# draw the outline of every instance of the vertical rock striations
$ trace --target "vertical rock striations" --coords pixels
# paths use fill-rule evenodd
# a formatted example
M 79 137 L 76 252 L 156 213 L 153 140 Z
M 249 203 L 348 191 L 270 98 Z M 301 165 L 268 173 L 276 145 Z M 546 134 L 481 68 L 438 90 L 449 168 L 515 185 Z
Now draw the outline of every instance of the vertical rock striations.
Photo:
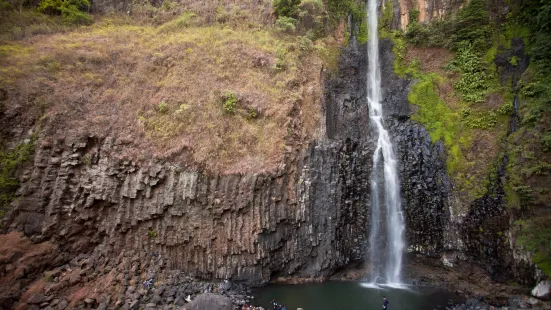
M 192 162 L 152 162 L 143 164 L 117 159 L 117 140 L 83 137 L 38 144 L 33 167 L 23 175 L 19 196 L 5 220 L 5 229 L 23 231 L 35 241 L 52 240 L 60 250 L 56 262 L 68 261 L 82 253 L 91 253 L 95 248 L 107 246 L 118 251 L 139 251 L 160 254 L 168 267 L 199 278 L 243 280 L 250 284 L 261 284 L 277 277 L 315 278 L 328 276 L 354 261 L 361 261 L 366 253 L 370 198 L 369 179 L 376 136 L 370 126 L 366 96 L 366 55 L 364 47 L 343 50 L 339 71 L 326 79 L 324 105 L 326 131 L 324 136 L 290 158 L 280 170 L 271 174 L 221 175 L 197 169 Z M 444 148 L 440 142 L 433 143 L 424 127 L 410 120 L 411 108 L 407 98 L 411 81 L 399 78 L 393 73 L 391 41 L 385 40 L 380 42 L 384 117 L 397 150 L 406 224 L 406 240 L 408 251 L 438 258 L 444 253 L 480 260 L 486 269 L 494 275 L 511 271 L 510 253 L 502 238 L 494 238 L 495 234 L 475 234 L 478 230 L 507 226 L 499 194 L 476 202 L 463 214 L 454 214 L 452 190 L 446 172 Z M 491 252 L 499 241 L 501 246 Z

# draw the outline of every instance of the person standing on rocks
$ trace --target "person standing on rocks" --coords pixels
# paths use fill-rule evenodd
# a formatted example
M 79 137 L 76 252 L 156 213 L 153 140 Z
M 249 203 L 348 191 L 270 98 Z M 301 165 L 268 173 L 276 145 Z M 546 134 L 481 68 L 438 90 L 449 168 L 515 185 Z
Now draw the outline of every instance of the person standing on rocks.
M 383 310 L 387 310 L 387 305 L 388 307 L 389 302 L 385 296 L 383 296 L 383 304 L 382 308 Z

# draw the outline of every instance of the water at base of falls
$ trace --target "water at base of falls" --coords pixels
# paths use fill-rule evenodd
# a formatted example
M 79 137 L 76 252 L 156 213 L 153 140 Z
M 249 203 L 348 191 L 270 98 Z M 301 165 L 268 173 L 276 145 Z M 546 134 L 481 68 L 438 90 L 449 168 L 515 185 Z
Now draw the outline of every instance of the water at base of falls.
M 379 52 L 377 10 L 377 0 L 368 0 L 368 32 L 369 36 L 368 47 L 368 76 L 367 81 L 369 112 L 370 121 L 376 129 L 378 134 L 376 149 L 373 155 L 373 168 L 371 178 L 371 225 L 369 241 L 369 260 L 371 267 L 371 273 L 370 284 L 375 285 L 389 285 L 395 287 L 401 287 L 401 280 L 402 258 L 405 245 L 403 236 L 404 230 L 404 222 L 401 209 L 400 184 L 397 169 L 397 161 L 392 143 L 388 132 L 385 128 L 383 119 Z
M 390 302 L 389 309 L 396 310 L 412 310 L 445 309 L 452 304 L 462 303 L 465 299 L 453 293 L 427 287 L 408 287 L 408 289 L 395 289 L 384 286 L 378 287 L 366 287 L 365 283 L 329 281 L 324 283 L 312 283 L 295 285 L 273 284 L 252 291 L 255 298 L 250 302 L 256 306 L 262 306 L 266 309 L 272 309 L 271 304 L 272 300 L 284 305 L 290 310 L 300 308 L 307 310 L 358 310 L 381 309 L 383 296 L 387 297 Z

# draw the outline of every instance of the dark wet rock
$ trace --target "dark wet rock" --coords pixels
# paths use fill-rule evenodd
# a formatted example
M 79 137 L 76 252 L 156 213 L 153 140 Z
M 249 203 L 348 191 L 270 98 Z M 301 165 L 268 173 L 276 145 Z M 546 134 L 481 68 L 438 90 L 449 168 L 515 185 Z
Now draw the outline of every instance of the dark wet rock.
M 39 293 L 34 293 L 36 294 L 31 295 L 27 302 L 29 304 L 38 304 L 42 303 L 44 299 L 44 295 L 43 295 Z
M 95 309 L 97 310 L 104 310 L 108 309 L 108 303 L 100 303 L 98 307 L 98 308 Z
M 65 309 L 68 305 L 68 302 L 64 299 L 63 299 L 59 302 L 58 307 L 58 309 L 61 310 Z
M 138 310 L 140 305 L 140 301 L 139 300 L 135 300 L 131 302 L 130 301 L 129 308 L 131 310 Z

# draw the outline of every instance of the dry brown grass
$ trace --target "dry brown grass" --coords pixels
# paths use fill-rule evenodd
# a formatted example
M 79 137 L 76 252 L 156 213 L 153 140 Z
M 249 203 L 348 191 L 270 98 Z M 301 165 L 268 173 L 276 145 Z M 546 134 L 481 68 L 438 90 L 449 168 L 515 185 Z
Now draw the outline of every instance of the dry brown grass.
M 320 74 L 322 63 L 317 52 L 304 52 L 299 49 L 298 38 L 294 36 L 282 36 L 262 27 L 251 29 L 235 28 L 219 25 L 201 27 L 191 24 L 170 22 L 160 27 L 130 25 L 104 21 L 90 27 L 82 27 L 70 33 L 35 37 L 24 41 L 0 46 L 0 87 L 8 91 L 7 109 L 22 109 L 35 116 L 44 114 L 45 123 L 52 137 L 81 134 L 92 134 L 99 137 L 113 136 L 120 142 L 119 156 L 142 159 L 154 157 L 162 159 L 186 156 L 190 153 L 198 164 L 220 172 L 257 172 L 273 170 L 283 159 L 286 145 L 294 142 L 287 129 L 294 119 L 300 119 L 302 138 L 311 137 L 318 125 L 320 115 Z M 233 91 L 239 99 L 237 114 L 233 115 L 224 112 L 222 95 L 223 91 Z M 257 118 L 250 118 L 246 112 L 252 109 L 258 112 Z M 283 63 L 285 70 L 274 68 Z
M 33 243 L 20 232 L 11 232 L 7 234 L 0 234 L 0 264 L 13 264 L 14 268 L 2 277 L 0 282 L 7 283 L 15 279 L 23 277 L 29 266 L 36 265 L 36 261 L 43 259 L 45 254 L 53 250 L 54 246 L 50 242 L 46 242 L 38 244 Z
M 405 63 L 409 63 L 415 59 L 418 59 L 420 62 L 420 69 L 424 72 L 434 72 L 440 75 L 444 76 L 446 72 L 443 67 L 450 62 L 455 56 L 452 52 L 444 48 L 430 47 L 431 48 L 423 47 L 417 47 L 412 45 L 408 45 L 407 51 L 405 59 Z
M 22 287 L 28 286 L 26 290 L 22 295 L 20 300 L 25 301 L 35 293 L 42 291 L 45 282 L 41 279 L 35 281 L 37 273 L 52 259 L 52 254 L 56 252 L 53 244 L 49 242 L 45 242 L 37 244 L 32 242 L 20 232 L 11 232 L 7 234 L 0 234 L 0 289 L 2 297 L 9 296 L 19 296 Z M 24 301 L 14 309 L 25 309 L 27 305 Z

